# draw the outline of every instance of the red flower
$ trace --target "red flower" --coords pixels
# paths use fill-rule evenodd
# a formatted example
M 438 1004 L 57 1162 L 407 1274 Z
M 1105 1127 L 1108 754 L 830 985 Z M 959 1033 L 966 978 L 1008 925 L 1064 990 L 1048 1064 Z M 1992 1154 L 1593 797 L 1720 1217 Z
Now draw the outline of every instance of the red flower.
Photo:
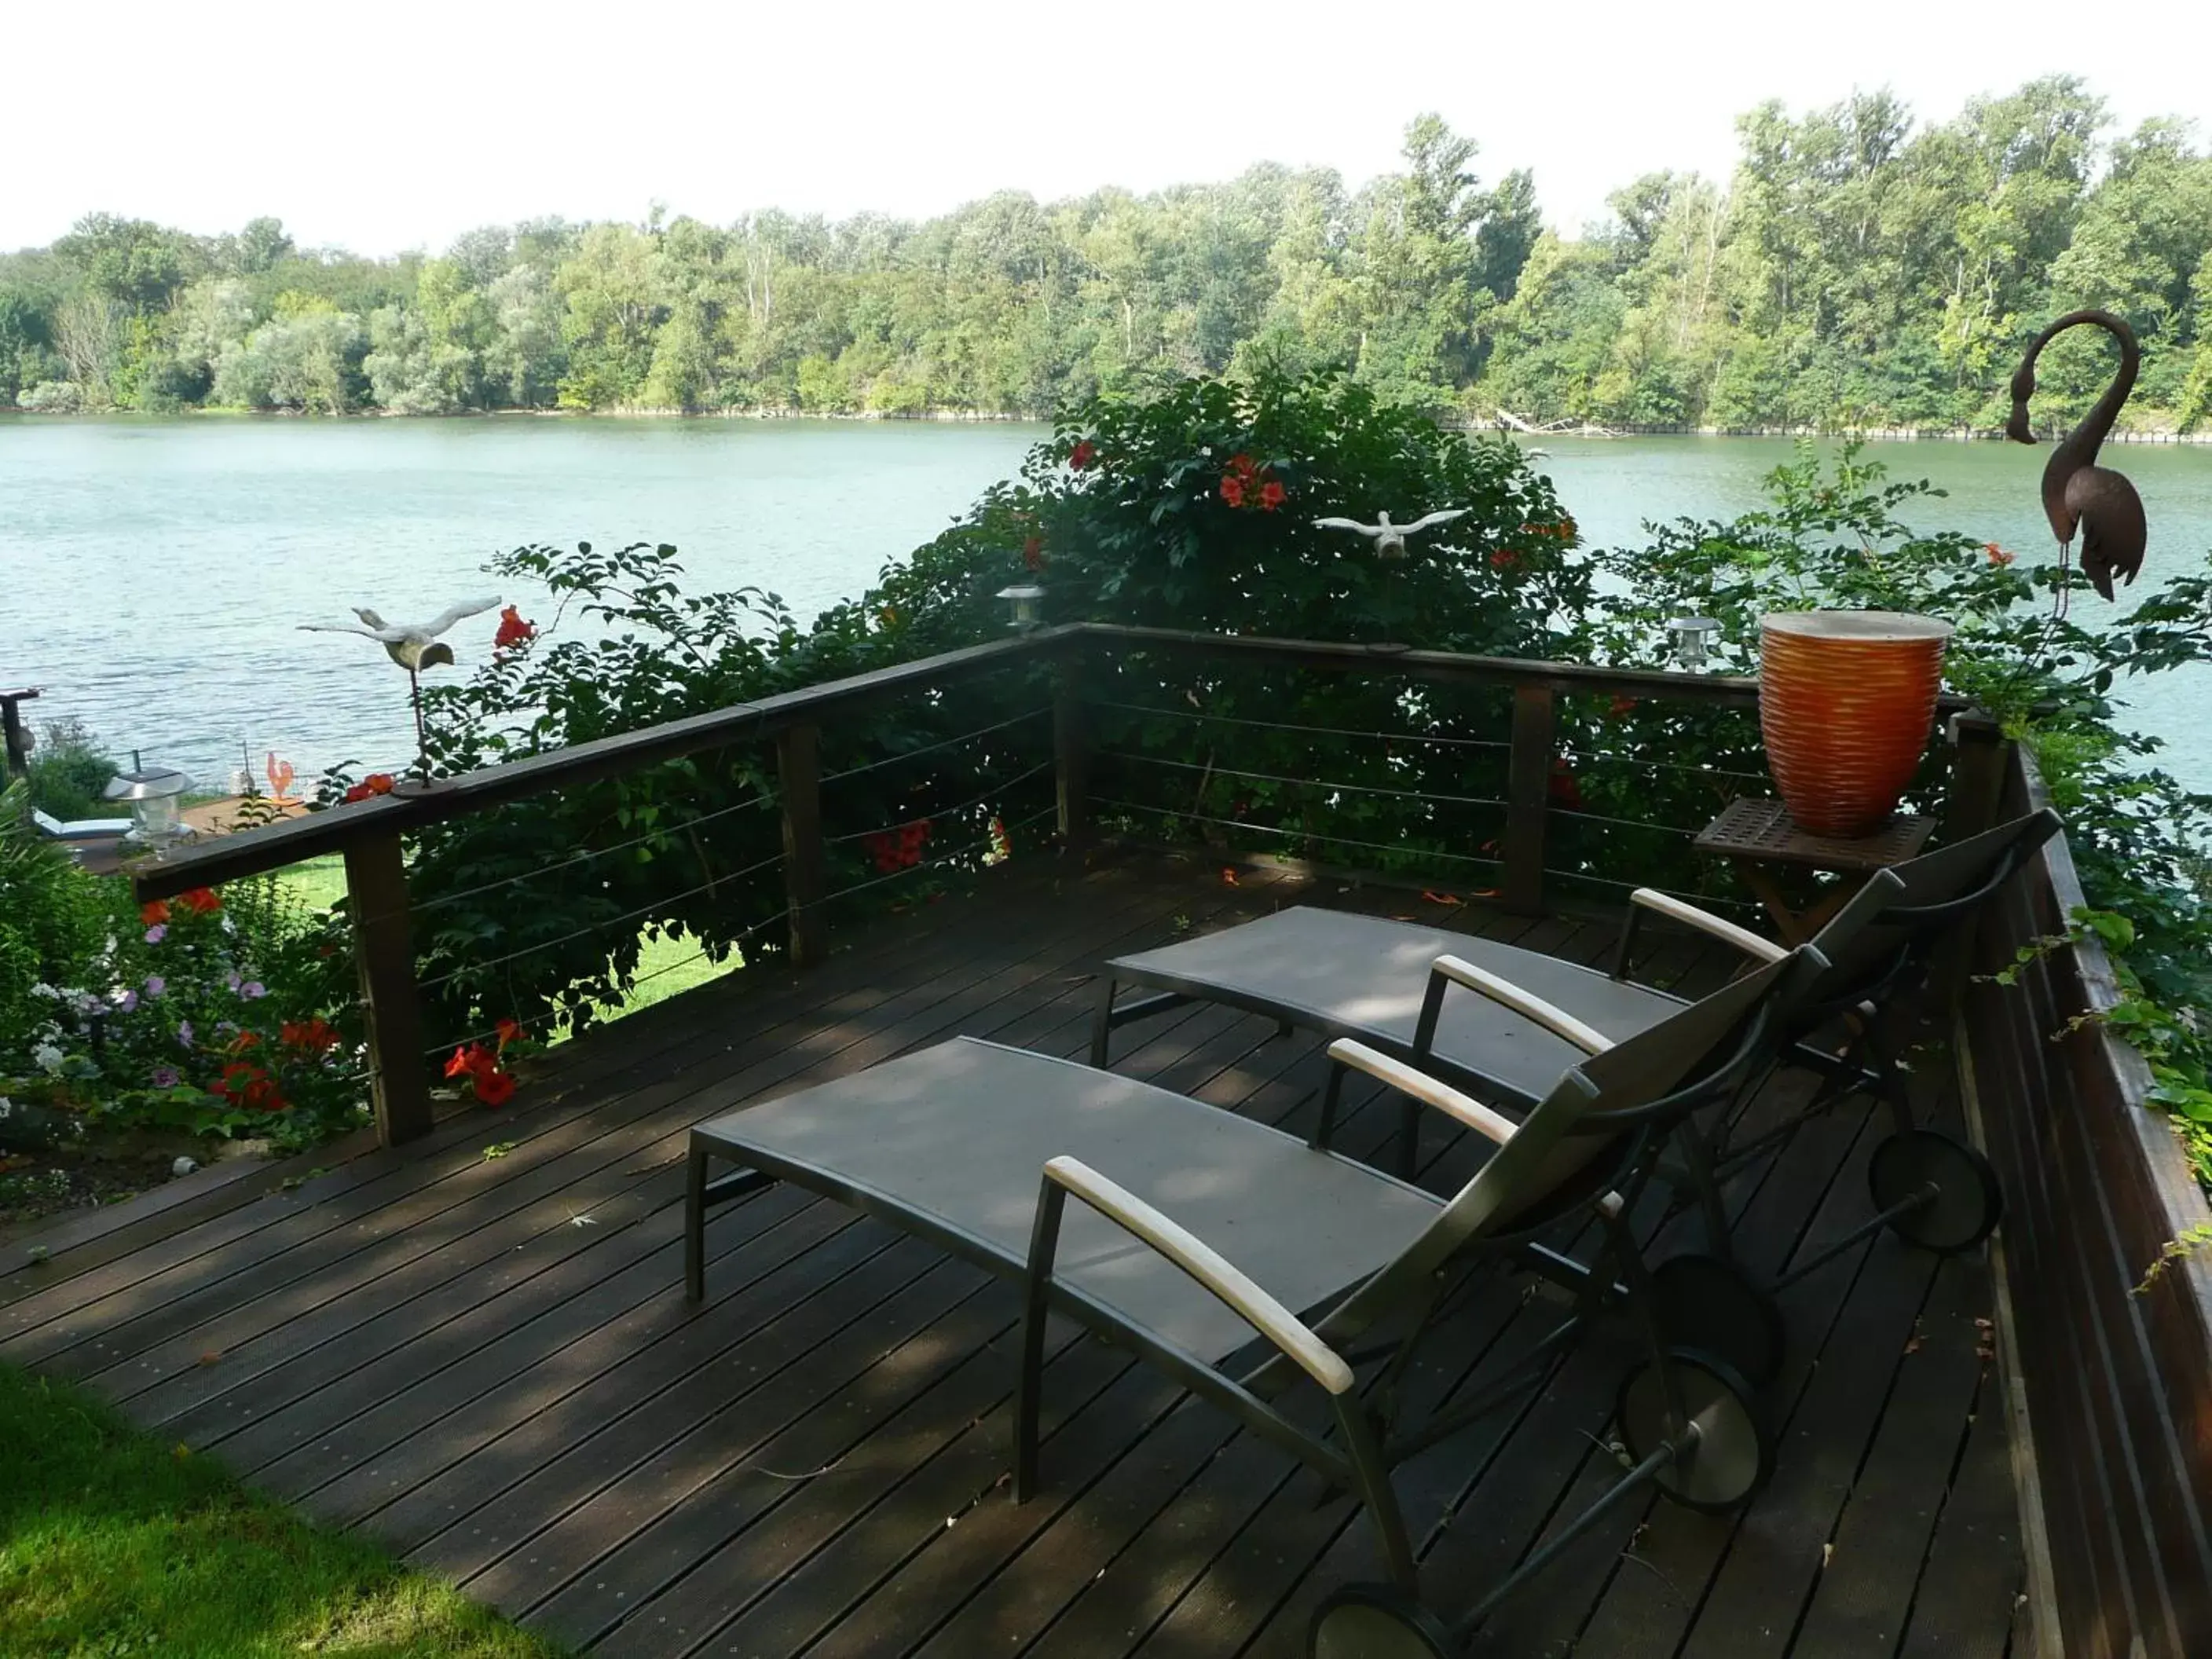
M 283 1099 L 278 1082 L 260 1067 L 243 1061 L 233 1061 L 224 1066 L 222 1079 L 212 1092 L 250 1110 L 276 1112 L 286 1109 L 289 1103 Z
M 374 793 L 364 784 L 356 784 L 346 789 L 342 797 L 342 804 L 354 804 L 370 799 Z
M 471 1043 L 465 1046 L 458 1046 L 444 1067 L 444 1075 L 449 1079 L 468 1075 L 473 1075 L 495 1064 L 494 1057 L 478 1043 Z
M 339 1033 L 320 1017 L 317 1016 L 306 1022 L 286 1022 L 280 1028 L 280 1041 L 285 1047 L 307 1052 L 325 1052 L 337 1046 L 341 1040 Z
M 149 927 L 166 924 L 171 920 L 171 908 L 166 901 L 156 900 L 142 906 L 141 919 L 143 923 Z
M 1554 762 L 1547 783 L 1547 796 L 1552 804 L 1571 810 L 1581 810 L 1585 806 L 1576 779 L 1564 758 Z
M 1553 527 L 1553 533 L 1563 540 L 1572 541 L 1578 535 L 1578 527 L 1576 521 L 1571 517 L 1565 517 Z
M 502 1053 L 510 1043 L 526 1040 L 526 1032 L 519 1022 L 510 1018 L 502 1018 L 495 1024 L 499 1050 Z
M 1033 534 L 1026 539 L 1022 550 L 1022 556 L 1026 568 L 1033 572 L 1042 572 L 1046 563 L 1042 538 Z
M 1489 555 L 1489 562 L 1493 568 L 1504 568 L 1517 565 L 1520 556 L 1510 549 L 1498 549 Z
M 1624 716 L 1633 710 L 1638 705 L 1638 700 L 1632 696 L 1623 695 L 1617 695 L 1610 701 L 1609 713 L 1615 717 Z
M 1241 475 L 1231 473 L 1224 476 L 1219 483 L 1220 495 L 1226 504 L 1232 508 L 1242 507 L 1244 503 L 1246 485 L 1244 478 Z
M 1079 471 L 1087 469 L 1092 463 L 1097 453 L 1096 445 L 1087 438 L 1079 441 L 1074 445 L 1068 457 L 1068 464 L 1072 469 Z
M 893 830 L 878 831 L 863 838 L 863 845 L 871 854 L 879 872 L 887 874 L 915 866 L 921 860 L 922 848 L 933 829 L 932 821 L 925 819 L 909 823 Z
M 396 780 L 393 775 L 383 773 L 373 773 L 362 779 L 362 785 L 371 794 L 382 795 L 391 793 L 396 787 Z
M 472 1078 L 472 1087 L 477 1100 L 487 1107 L 496 1108 L 504 1105 L 514 1094 L 516 1081 L 511 1073 L 493 1066 L 476 1072 Z
M 228 1046 L 228 1052 L 235 1054 L 241 1054 L 252 1048 L 260 1046 L 262 1040 L 258 1034 L 250 1030 L 241 1030 Z
M 223 902 L 211 888 L 199 887 L 186 891 L 178 896 L 177 902 L 197 914 L 204 915 L 212 914 L 222 909 Z
M 1273 512 L 1280 507 L 1285 498 L 1285 488 L 1278 481 L 1270 478 L 1263 485 L 1261 491 L 1260 504 L 1262 510 Z
M 534 624 L 520 617 L 517 606 L 511 605 L 502 608 L 495 639 L 495 649 L 502 650 L 526 642 L 534 637 L 537 632 Z
M 2015 561 L 2015 555 L 2004 550 L 1996 543 L 1993 541 L 1984 544 L 1984 550 L 1990 564 L 1995 567 L 2008 566 Z

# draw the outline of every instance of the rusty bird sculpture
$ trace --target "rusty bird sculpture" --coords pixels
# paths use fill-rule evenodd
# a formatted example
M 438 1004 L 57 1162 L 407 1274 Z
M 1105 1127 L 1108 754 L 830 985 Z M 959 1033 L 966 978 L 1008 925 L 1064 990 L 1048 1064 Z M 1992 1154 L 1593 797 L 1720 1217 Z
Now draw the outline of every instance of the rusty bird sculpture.
M 2121 367 L 2110 386 L 2076 427 L 2058 442 L 2043 475 L 2041 494 L 2045 514 L 2061 548 L 2062 573 L 2078 530 L 2081 538 L 2081 568 L 2103 598 L 2112 599 L 2114 575 L 2130 584 L 2141 568 L 2148 540 L 2144 507 L 2134 486 L 2122 473 L 2096 465 L 2097 455 L 2136 380 L 2141 354 L 2133 331 L 2124 319 L 2101 310 L 2083 309 L 2063 316 L 2044 331 L 2030 346 L 2011 382 L 2012 410 L 2005 431 L 2007 438 L 2026 444 L 2036 441 L 2029 423 L 2029 400 L 2035 389 L 2034 367 L 2041 351 L 2058 333 L 2078 325 L 2100 326 L 2116 337 L 2121 349 Z M 2058 608 L 2065 608 L 2062 587 Z

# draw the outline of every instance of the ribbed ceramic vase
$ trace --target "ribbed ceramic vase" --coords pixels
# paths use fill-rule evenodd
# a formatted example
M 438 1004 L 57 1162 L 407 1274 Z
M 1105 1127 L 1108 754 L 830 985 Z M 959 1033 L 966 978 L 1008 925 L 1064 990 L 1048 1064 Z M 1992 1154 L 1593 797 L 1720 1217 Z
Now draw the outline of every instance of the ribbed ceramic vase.
M 1929 739 L 1940 685 L 1942 653 L 1954 626 L 1938 618 L 1893 612 L 1822 611 L 1770 615 L 1761 619 L 1760 717 L 1771 771 L 1791 817 L 1803 830 L 1849 839 L 1871 834 L 1890 815 L 1917 769 Z

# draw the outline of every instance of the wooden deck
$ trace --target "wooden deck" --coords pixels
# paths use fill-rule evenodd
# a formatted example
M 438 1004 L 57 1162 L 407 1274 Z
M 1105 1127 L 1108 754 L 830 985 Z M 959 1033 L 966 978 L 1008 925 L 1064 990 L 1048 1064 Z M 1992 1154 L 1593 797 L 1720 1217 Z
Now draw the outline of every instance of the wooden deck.
M 604 1655 L 1295 1656 L 1318 1596 L 1376 1568 L 1363 1522 L 1285 1458 L 1107 1347 L 1064 1335 L 1048 1370 L 1042 1493 L 1019 1508 L 1006 1500 L 1014 1291 L 835 1205 L 781 1188 L 718 1212 L 708 1230 L 710 1302 L 689 1314 L 679 1294 L 681 1149 L 692 1122 L 963 1031 L 1070 1055 L 1083 1052 L 1097 959 L 1301 900 L 1442 914 L 1405 896 L 1132 860 L 1078 873 L 1020 866 L 876 929 L 812 975 L 745 975 L 666 1002 L 550 1056 L 516 1109 L 451 1118 L 428 1140 L 319 1170 L 221 1165 L 127 1205 L 46 1228 L 52 1260 L 0 1279 L 0 1360 L 81 1380 L 161 1435 L 201 1449 L 320 1520 L 362 1528 L 526 1623 Z M 1632 1501 L 1492 1621 L 1482 1653 L 1515 1656 L 1997 1656 L 2031 1650 L 2014 1614 L 2025 1580 L 2006 1427 L 1986 1327 L 1993 1293 L 1979 1259 L 1939 1263 L 1882 1237 L 1823 1268 L 1786 1294 L 1792 1353 L 1773 1395 L 1782 1448 L 1772 1486 L 1740 1520 Z M 1468 1432 L 1400 1471 L 1433 1602 L 1458 1607 L 1599 1487 L 1620 1350 L 1594 1340 L 1517 1413 Z M 1271 1121 L 1304 1125 L 1321 1075 L 1315 1044 L 1217 1009 L 1195 1008 L 1124 1033 L 1116 1067 Z M 1865 1213 L 1863 1115 L 1850 1109 L 1814 1124 L 1735 1197 L 1753 1265 L 1777 1271 Z M 1502 1281 L 1437 1342 L 1408 1387 L 1431 1401 L 1462 1387 L 1481 1357 L 1540 1316 Z M 1609 923 L 1467 914 L 1455 925 L 1590 961 L 1612 943 Z M 1685 942 L 1660 951 L 1650 971 L 1692 989 L 1726 967 Z M 1463 1180 L 1473 1150 L 1431 1134 L 1424 1179 Z M 1389 1114 L 1352 1115 L 1345 1149 L 1378 1150 Z M 1936 1110 L 1958 1115 L 1948 1066 L 1922 1068 Z

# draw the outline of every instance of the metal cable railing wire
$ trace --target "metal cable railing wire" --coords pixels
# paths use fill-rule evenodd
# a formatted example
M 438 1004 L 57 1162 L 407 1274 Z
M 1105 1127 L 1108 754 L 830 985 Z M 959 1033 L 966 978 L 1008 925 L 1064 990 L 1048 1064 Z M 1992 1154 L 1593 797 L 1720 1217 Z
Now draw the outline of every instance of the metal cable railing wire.
M 452 892 L 439 894 L 412 906 L 413 914 L 420 915 L 462 901 L 527 881 L 538 879 L 612 854 L 668 837 L 741 811 L 775 805 L 773 796 L 760 794 L 727 807 L 659 828 L 607 846 L 587 848 L 558 862 Z
M 818 907 L 924 872 L 942 868 L 993 847 L 994 838 L 988 836 L 931 860 L 920 861 L 820 896 L 800 908 L 807 909 Z M 1000 825 L 1007 837 L 1058 811 L 1056 802 L 1009 824 Z
M 1460 747 L 1510 750 L 1510 741 L 1449 737 L 1399 732 L 1395 732 L 1304 725 L 1147 705 L 1123 703 L 1107 700 L 1090 700 L 1085 706 L 1152 715 L 1162 715 L 1189 720 L 1231 724 L 1268 730 Z
M 1464 864 L 1498 866 L 1502 863 L 1497 858 L 1381 843 L 1304 829 L 1291 829 L 1243 820 L 1226 819 L 1153 804 L 1128 802 L 1102 797 L 1091 797 L 1090 804 L 1115 810 L 1146 813 L 1267 834 L 1323 842 L 1334 845 L 1356 847 L 1407 858 L 1443 860 Z
M 1097 758 L 1121 760 L 1208 774 L 1212 776 L 1229 777 L 1290 786 L 1371 794 L 1443 804 L 1504 808 L 1508 803 L 1493 798 L 1471 797 L 1316 779 L 1307 779 L 1249 771 L 1210 763 L 1193 763 L 1115 750 L 1103 750 Z
M 686 899 L 739 881 L 784 861 L 785 854 L 780 851 L 774 855 L 738 870 L 711 878 L 677 894 L 661 896 L 646 904 L 565 933 L 484 961 L 473 963 L 421 983 L 420 989 L 426 992 L 468 975 L 475 975 L 638 919 Z
M 995 798 L 1054 768 L 1055 761 L 1048 759 L 1012 778 L 997 782 L 983 793 L 959 805 L 927 812 L 919 812 L 884 826 L 825 838 L 825 845 L 842 845 L 892 832 L 905 824 L 938 817 L 953 817 L 989 804 Z
M 1049 706 L 1027 711 L 994 724 L 924 746 L 823 775 L 819 781 L 823 785 L 872 772 L 989 736 L 1018 725 L 1052 714 Z

